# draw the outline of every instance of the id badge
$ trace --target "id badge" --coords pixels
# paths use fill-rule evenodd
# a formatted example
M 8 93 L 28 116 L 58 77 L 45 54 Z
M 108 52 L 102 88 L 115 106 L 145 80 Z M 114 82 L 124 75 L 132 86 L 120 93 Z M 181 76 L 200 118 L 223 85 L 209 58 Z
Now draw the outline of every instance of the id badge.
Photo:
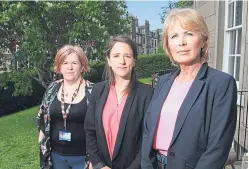
M 63 131 L 59 131 L 59 140 L 66 141 L 71 141 L 71 133 L 69 132 Z

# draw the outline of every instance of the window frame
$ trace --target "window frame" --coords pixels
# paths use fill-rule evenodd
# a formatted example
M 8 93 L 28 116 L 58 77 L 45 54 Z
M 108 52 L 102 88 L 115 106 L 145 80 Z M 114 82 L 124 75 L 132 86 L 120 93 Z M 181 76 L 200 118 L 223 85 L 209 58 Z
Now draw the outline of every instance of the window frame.
M 236 14 L 237 0 L 226 0 L 225 3 L 225 20 L 224 39 L 223 58 L 223 65 L 222 70 L 227 73 L 229 73 L 229 61 L 230 57 L 234 57 L 234 68 L 232 76 L 235 78 L 236 78 L 237 60 L 239 57 L 239 65 L 241 65 L 241 51 L 240 49 L 240 54 L 237 54 L 237 47 L 239 30 L 241 29 L 241 41 L 242 39 L 242 29 L 243 13 L 241 16 L 241 24 L 237 26 L 235 26 L 236 24 Z M 233 14 L 233 23 L 232 27 L 228 28 L 229 16 L 229 4 L 232 4 L 230 3 L 234 3 Z M 232 31 L 236 31 L 235 32 L 235 54 L 230 54 L 230 49 L 231 33 Z M 236 79 L 237 87 L 239 87 L 239 82 L 241 79 L 237 80 Z M 243 10 L 243 6 L 244 4 L 242 0 L 242 9 L 240 10 Z M 238 76 L 240 76 L 239 74 Z M 240 75 L 240 72 L 239 73 Z

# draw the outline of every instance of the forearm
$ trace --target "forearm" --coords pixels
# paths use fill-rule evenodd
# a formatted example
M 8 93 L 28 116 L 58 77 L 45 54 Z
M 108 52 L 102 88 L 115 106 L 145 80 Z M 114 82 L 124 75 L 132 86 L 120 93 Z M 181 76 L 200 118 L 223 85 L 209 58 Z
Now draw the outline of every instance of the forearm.
M 86 146 L 88 154 L 89 154 L 89 158 L 91 162 L 94 169 L 99 169 L 105 166 L 105 165 L 102 161 L 100 157 L 100 155 L 99 151 L 97 138 L 95 126 L 94 111 L 91 110 L 95 110 L 90 106 L 92 106 L 90 101 L 87 113 L 85 120 L 85 126 L 86 142 Z
M 226 126 L 226 131 L 221 132 L 221 134 L 220 135 L 216 135 L 214 140 L 212 140 L 209 144 L 206 151 L 203 153 L 198 162 L 195 169 L 211 169 L 209 168 L 216 169 L 221 169 L 223 168 L 228 156 L 231 146 L 233 139 L 234 134 L 236 126 L 236 117 L 234 120 L 229 123 L 231 124 Z
M 208 144 L 206 150 L 202 155 L 199 160 L 196 166 L 196 169 L 222 169 L 227 159 L 231 146 L 233 140 L 236 127 L 237 117 L 237 104 L 236 106 L 237 96 L 236 83 L 234 79 L 231 78 L 229 82 L 221 83 L 216 93 L 212 110 L 212 115 L 208 137 Z
M 136 156 L 134 160 L 131 164 L 127 169 L 140 169 L 141 167 L 141 152 L 139 152 Z

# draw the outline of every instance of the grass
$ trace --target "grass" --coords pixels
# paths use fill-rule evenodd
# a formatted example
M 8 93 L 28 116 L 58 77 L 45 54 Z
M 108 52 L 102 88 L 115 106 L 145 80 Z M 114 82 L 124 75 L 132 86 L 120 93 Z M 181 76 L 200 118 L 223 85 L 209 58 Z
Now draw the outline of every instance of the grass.
M 152 78 L 150 77 L 148 78 L 142 78 L 138 80 L 142 83 L 143 83 L 151 85 L 152 83 Z
M 18 112 L 14 114 L 0 118 L 0 140 L 1 138 L 0 145 L 0 169 L 39 169 L 39 158 L 37 138 L 38 134 L 37 129 L 35 122 L 35 118 L 38 112 L 38 107 L 33 107 L 35 108 L 28 109 L 24 111 Z
M 38 133 L 37 128 L 35 122 L 35 118 L 38 112 L 38 107 L 32 107 L 34 108 L 27 109 L 23 111 L 19 112 L 0 118 L 0 158 L 0 169 L 39 169 L 39 156 L 37 138 L 38 140 Z M 151 78 L 144 78 L 138 80 L 141 82 L 147 84 L 151 84 Z

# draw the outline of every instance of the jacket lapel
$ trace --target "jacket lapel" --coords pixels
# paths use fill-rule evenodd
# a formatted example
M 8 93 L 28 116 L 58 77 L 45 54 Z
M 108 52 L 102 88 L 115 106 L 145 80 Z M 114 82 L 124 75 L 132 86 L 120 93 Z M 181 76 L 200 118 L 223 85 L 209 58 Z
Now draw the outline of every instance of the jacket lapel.
M 201 80 L 204 76 L 206 72 L 207 68 L 207 64 L 203 64 L 194 81 L 190 88 L 188 93 L 185 98 L 179 110 L 177 118 L 173 135 L 170 145 L 171 146 L 172 146 L 176 139 L 187 117 L 189 113 L 191 108 L 195 102 L 199 95 L 204 85 L 204 81 Z
M 112 160 L 114 160 L 118 153 L 122 142 L 125 131 L 127 121 L 133 101 L 135 97 L 136 93 L 137 82 L 135 82 L 131 91 L 127 99 L 121 116 L 120 123 L 118 131 L 117 138 L 115 143 L 113 155 Z
M 105 85 L 105 88 L 103 92 L 97 102 L 96 107 L 95 113 L 97 121 L 96 127 L 97 125 L 97 129 L 96 131 L 100 138 L 101 138 L 102 142 L 100 149 L 102 149 L 102 151 L 101 151 L 106 158 L 111 161 L 106 138 L 103 126 L 102 117 L 103 110 L 109 93 L 109 89 L 108 85 Z

